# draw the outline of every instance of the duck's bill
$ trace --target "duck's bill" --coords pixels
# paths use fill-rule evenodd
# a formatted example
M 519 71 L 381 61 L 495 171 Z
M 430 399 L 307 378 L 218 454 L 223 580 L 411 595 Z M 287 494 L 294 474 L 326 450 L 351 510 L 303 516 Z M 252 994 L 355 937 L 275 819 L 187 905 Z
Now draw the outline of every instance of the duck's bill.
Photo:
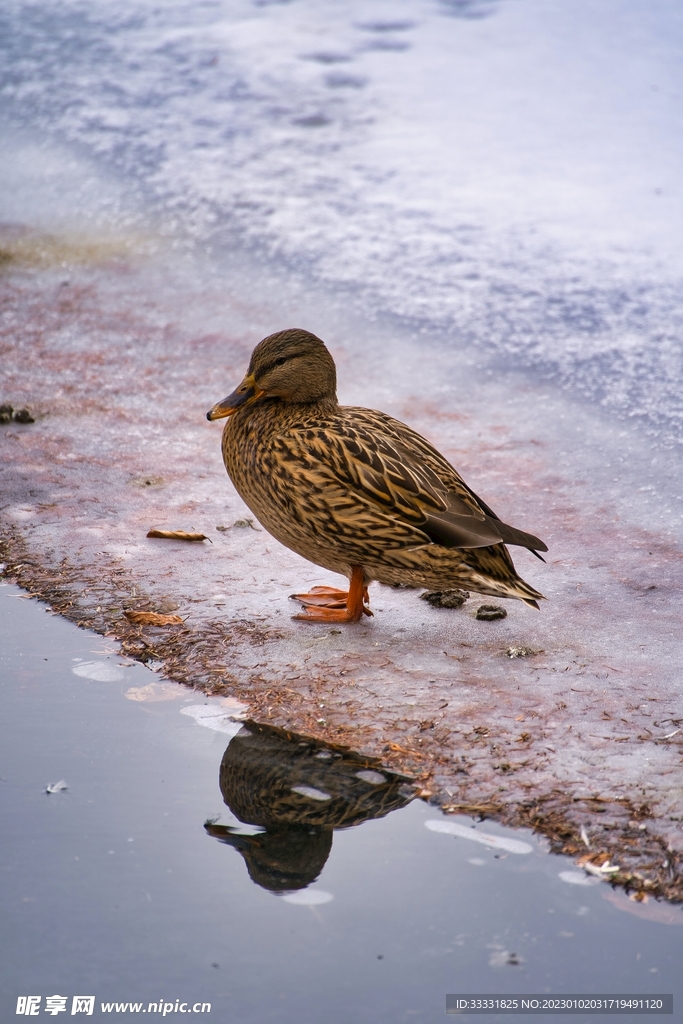
M 240 408 L 260 398 L 264 393 L 256 384 L 253 375 L 248 375 L 231 395 L 215 405 L 207 414 L 207 419 L 211 421 L 230 416 Z

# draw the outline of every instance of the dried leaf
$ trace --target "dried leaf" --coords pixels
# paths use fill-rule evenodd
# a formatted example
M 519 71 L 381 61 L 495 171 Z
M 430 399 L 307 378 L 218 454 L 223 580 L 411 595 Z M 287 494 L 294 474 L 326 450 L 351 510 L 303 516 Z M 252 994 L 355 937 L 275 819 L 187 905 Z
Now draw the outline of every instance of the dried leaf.
M 584 867 L 589 863 L 595 866 L 600 867 L 609 862 L 610 855 L 606 852 L 597 852 L 584 855 L 578 859 L 576 863 L 580 866 Z
M 149 538 L 168 539 L 194 542 L 198 542 L 211 539 L 202 533 L 194 533 L 181 530 L 171 531 L 166 530 L 152 529 L 145 535 Z
M 182 624 L 182 618 L 176 615 L 162 614 L 146 611 L 135 611 L 129 610 L 124 612 L 128 620 L 136 624 L 141 624 L 159 626 Z

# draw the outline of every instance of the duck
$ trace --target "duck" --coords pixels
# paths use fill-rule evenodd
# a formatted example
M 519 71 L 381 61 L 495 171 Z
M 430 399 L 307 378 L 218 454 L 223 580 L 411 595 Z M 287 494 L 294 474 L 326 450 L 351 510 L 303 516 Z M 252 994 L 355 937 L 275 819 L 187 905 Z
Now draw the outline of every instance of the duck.
M 229 743 L 221 762 L 219 782 L 223 800 L 235 817 L 244 824 L 260 826 L 263 830 L 255 835 L 245 834 L 243 829 L 211 820 L 204 823 L 207 834 L 238 851 L 243 856 L 251 880 L 270 892 L 290 892 L 305 888 L 318 878 L 331 852 L 334 831 L 349 828 L 384 816 L 407 805 L 416 795 L 419 788 L 410 777 L 385 768 L 379 759 L 361 754 L 342 746 L 248 719 Z
M 265 530 L 286 547 L 316 565 L 349 579 L 348 589 L 317 585 L 305 593 L 290 595 L 303 606 L 294 619 L 316 623 L 355 623 L 372 614 L 368 588 L 371 582 L 432 590 L 461 589 L 492 597 L 519 600 L 536 609 L 543 596 L 517 574 L 507 546 L 523 546 L 541 559 L 548 546 L 535 536 L 505 524 L 466 483 L 444 456 L 427 440 L 409 426 L 380 411 L 338 404 L 336 364 L 324 341 L 305 329 L 291 328 L 268 335 L 253 350 L 245 377 L 235 390 L 206 413 L 209 421 L 225 418 L 221 447 L 224 465 L 235 489 Z

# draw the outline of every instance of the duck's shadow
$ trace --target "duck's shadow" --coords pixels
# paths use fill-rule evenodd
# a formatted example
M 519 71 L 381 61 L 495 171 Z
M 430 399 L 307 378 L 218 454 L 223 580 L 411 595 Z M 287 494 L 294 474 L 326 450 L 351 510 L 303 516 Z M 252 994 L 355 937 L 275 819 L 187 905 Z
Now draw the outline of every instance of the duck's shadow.
M 233 847 L 244 857 L 251 880 L 271 892 L 284 892 L 303 889 L 318 877 L 328 858 L 335 829 L 348 828 L 384 815 L 409 803 L 417 791 L 409 778 L 385 769 L 377 759 L 366 757 L 344 748 L 274 727 L 247 720 L 227 747 L 220 766 L 220 787 L 225 803 L 241 822 L 264 829 L 256 834 L 248 834 L 235 827 L 206 822 L 205 829 L 209 835 Z

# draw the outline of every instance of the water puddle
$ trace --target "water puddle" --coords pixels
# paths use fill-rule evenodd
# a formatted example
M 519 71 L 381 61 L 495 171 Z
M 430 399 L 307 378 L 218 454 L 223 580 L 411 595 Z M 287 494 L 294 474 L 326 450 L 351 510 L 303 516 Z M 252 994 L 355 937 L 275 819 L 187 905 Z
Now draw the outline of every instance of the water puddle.
M 676 1007 L 682 995 L 683 913 L 679 907 L 650 899 L 638 903 L 564 857 L 550 855 L 544 838 L 461 816 L 445 816 L 419 797 L 414 780 L 341 746 L 245 719 L 245 706 L 233 698 L 205 698 L 122 658 L 107 640 L 61 620 L 8 584 L 0 587 L 2 722 L 0 786 L 4 875 L 2 997 L 3 1019 L 13 1018 L 19 996 L 68 996 L 67 1015 L 75 995 L 95 995 L 93 1017 L 103 1016 L 103 1002 L 141 1003 L 122 1019 L 135 1019 L 151 1007 L 211 1004 L 210 1019 L 253 1023 L 436 1021 L 444 1016 L 446 993 L 575 992 L 673 993 Z

